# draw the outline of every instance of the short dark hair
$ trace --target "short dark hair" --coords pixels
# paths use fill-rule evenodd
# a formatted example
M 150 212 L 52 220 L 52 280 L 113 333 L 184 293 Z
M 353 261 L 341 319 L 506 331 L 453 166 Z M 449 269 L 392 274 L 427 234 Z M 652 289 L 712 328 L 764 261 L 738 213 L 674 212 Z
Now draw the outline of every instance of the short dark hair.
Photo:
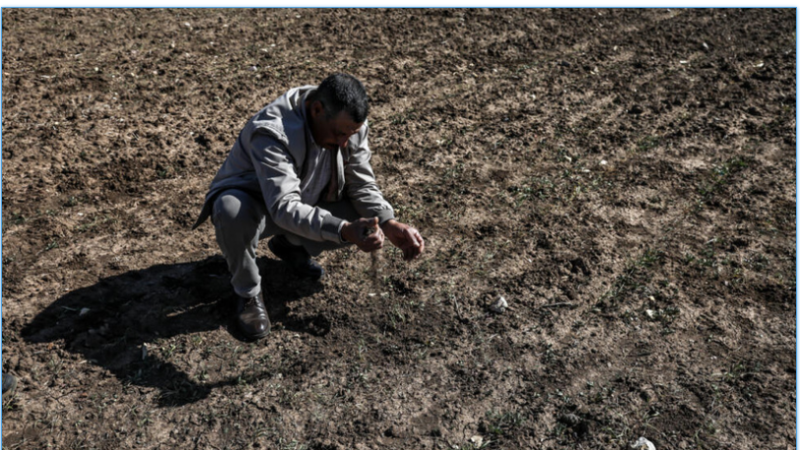
M 342 111 L 345 111 L 353 122 L 358 123 L 363 123 L 366 119 L 369 111 L 368 96 L 364 87 L 360 81 L 351 75 L 342 73 L 336 73 L 327 77 L 310 96 L 311 102 L 320 101 L 324 107 L 327 117 L 331 118 L 337 115 Z

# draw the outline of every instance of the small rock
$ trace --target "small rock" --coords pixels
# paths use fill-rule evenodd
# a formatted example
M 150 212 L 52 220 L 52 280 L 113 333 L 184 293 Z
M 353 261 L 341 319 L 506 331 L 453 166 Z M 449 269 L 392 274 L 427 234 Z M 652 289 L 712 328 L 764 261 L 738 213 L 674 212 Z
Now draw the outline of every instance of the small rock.
M 258 67 L 256 66 L 252 66 L 247 70 L 253 71 L 257 71 L 258 69 Z
M 503 313 L 508 308 L 508 304 L 506 300 L 503 296 L 500 296 L 490 307 L 490 309 L 494 312 L 499 313 Z
M 589 433 L 589 423 L 577 415 L 573 413 L 563 414 L 556 419 L 561 423 L 572 429 L 573 431 L 579 435 L 584 436 Z
M 656 450 L 656 448 L 654 444 L 650 441 L 643 437 L 640 437 L 635 443 L 630 446 L 634 449 L 642 447 L 645 450 Z
M 483 444 L 483 438 L 478 435 L 474 435 L 476 436 L 472 436 L 469 440 L 474 446 L 475 447 L 480 449 Z
M 570 427 L 573 427 L 579 424 L 581 420 L 577 415 L 571 413 L 565 414 L 558 417 L 558 422 L 562 423 Z
M 89 313 L 91 311 L 89 308 L 85 307 L 81 309 L 79 313 L 79 317 L 82 317 Z
M 645 401 L 649 403 L 651 403 L 657 400 L 657 397 L 653 389 L 649 386 L 645 386 L 640 389 L 639 396 Z

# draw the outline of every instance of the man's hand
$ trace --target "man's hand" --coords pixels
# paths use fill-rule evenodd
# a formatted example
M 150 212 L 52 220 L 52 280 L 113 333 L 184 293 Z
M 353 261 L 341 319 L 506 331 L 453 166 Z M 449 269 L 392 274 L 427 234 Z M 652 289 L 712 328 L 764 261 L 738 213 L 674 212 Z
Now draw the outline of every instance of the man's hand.
M 405 224 L 396 221 L 392 219 L 386 222 L 382 226 L 383 232 L 393 245 L 397 247 L 403 251 L 404 260 L 409 261 L 417 258 L 424 250 L 425 245 L 423 239 L 417 230 Z
M 373 218 L 363 218 L 353 222 L 345 223 L 342 229 L 342 238 L 345 240 L 354 244 L 361 250 L 365 252 L 371 252 L 382 248 L 384 240 L 384 233 L 378 226 L 378 217 Z

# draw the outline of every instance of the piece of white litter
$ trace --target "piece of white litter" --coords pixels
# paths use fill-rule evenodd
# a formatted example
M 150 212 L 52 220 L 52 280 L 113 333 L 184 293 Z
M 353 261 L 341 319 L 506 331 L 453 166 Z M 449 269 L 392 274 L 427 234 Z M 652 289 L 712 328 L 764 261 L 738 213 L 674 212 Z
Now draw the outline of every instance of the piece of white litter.
M 648 308 L 645 312 L 648 318 L 653 319 L 655 318 L 655 313 L 653 310 L 649 309 Z
M 759 68 L 764 67 L 764 63 L 760 63 L 756 65 L 753 67 Z
M 481 448 L 483 444 L 483 439 L 480 435 L 475 435 L 470 438 L 470 442 L 474 445 L 475 448 Z
M 681 59 L 680 64 L 688 64 L 689 61 L 683 60 L 682 61 Z
M 368 296 L 370 297 L 374 297 L 377 295 L 374 293 L 368 293 Z
M 503 296 L 500 296 L 490 307 L 490 309 L 494 312 L 498 313 L 502 313 L 508 308 L 508 304 L 506 300 Z
M 607 161 L 605 160 L 601 160 L 600 163 L 602 165 L 607 165 Z
M 650 441 L 643 437 L 640 437 L 635 443 L 630 446 L 634 449 L 642 447 L 646 450 L 656 450 L 656 448 L 654 444 Z
M 79 316 L 82 317 L 89 313 L 90 311 L 90 309 L 86 307 L 85 307 L 81 309 L 79 313 Z
M 705 50 L 709 50 L 709 47 L 707 43 L 703 42 L 702 45 L 703 46 Z

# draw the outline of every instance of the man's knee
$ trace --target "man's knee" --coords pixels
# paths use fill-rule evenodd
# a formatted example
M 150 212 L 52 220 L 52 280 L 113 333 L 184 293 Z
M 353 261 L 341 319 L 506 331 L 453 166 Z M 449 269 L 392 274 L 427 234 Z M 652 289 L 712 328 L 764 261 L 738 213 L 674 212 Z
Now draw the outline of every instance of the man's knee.
M 247 193 L 237 190 L 229 190 L 220 194 L 215 200 L 213 210 L 213 221 L 215 226 L 229 229 L 232 228 L 243 231 L 248 230 L 256 231 L 259 226 L 261 220 L 260 213 L 257 206 Z

